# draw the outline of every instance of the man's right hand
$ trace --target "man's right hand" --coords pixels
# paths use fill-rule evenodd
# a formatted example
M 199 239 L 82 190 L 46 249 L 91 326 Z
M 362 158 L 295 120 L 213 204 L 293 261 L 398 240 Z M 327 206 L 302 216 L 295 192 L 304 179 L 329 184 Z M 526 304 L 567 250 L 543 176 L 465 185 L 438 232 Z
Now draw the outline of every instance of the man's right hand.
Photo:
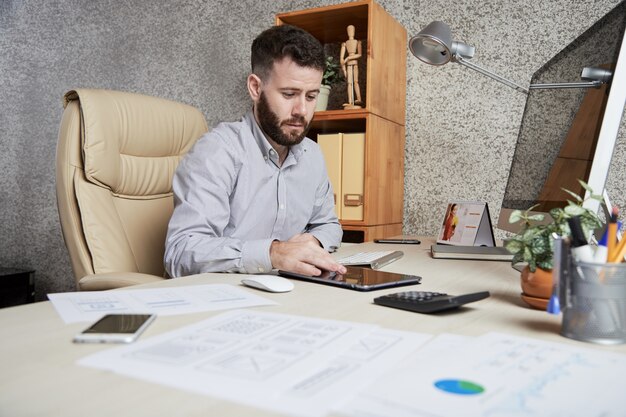
M 316 276 L 320 275 L 323 270 L 331 271 L 343 274 L 346 272 L 346 268 L 342 265 L 336 262 L 332 256 L 320 246 L 318 241 L 311 235 L 305 234 L 293 236 L 289 241 L 273 241 L 270 247 L 270 257 L 273 268 L 298 273 L 303 275 Z

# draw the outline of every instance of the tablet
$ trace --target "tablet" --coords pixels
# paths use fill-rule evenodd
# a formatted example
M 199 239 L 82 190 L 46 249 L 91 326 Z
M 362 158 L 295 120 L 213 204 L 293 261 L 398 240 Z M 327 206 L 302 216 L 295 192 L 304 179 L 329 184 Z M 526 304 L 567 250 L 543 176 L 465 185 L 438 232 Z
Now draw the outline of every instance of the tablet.
M 278 272 L 281 276 L 350 289 L 360 291 L 368 291 L 410 285 L 419 284 L 422 277 L 411 275 L 394 273 L 371 269 L 347 266 L 347 270 L 346 274 L 338 274 L 334 272 L 325 271 L 319 276 L 309 276 L 286 271 L 279 270 Z

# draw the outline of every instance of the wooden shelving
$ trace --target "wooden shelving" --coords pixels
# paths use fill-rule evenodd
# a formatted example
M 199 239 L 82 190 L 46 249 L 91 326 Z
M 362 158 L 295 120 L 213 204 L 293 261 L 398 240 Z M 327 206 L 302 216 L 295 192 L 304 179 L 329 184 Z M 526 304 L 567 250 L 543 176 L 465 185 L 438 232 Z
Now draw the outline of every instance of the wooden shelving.
M 278 14 L 276 18 L 276 25 L 289 24 L 305 29 L 324 44 L 340 44 L 347 39 L 346 29 L 348 25 L 355 25 L 355 38 L 363 42 L 365 63 L 365 82 L 360 84 L 362 95 L 365 99 L 365 108 L 348 110 L 338 109 L 316 112 L 311 129 L 308 136 L 314 140 L 322 133 L 365 133 L 365 173 L 351 173 L 349 167 L 343 167 L 343 175 L 364 175 L 363 220 L 341 220 L 346 241 L 364 241 L 401 234 L 403 215 L 406 72 L 406 49 L 407 39 L 406 30 L 378 4 L 371 0 L 352 2 Z

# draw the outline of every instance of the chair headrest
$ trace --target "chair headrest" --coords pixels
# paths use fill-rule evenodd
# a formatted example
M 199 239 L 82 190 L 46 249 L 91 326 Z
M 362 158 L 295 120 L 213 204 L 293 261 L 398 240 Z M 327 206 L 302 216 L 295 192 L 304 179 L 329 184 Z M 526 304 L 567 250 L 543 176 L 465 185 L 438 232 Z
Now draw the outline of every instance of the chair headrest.
M 171 184 L 173 175 L 178 163 L 200 136 L 207 131 L 206 122 L 201 112 L 194 107 L 173 101 L 133 93 L 96 89 L 76 89 L 64 94 L 64 107 L 71 101 L 78 100 L 80 105 L 82 146 L 84 169 L 85 175 L 89 181 L 108 188 L 116 195 L 131 198 L 150 198 L 171 193 Z

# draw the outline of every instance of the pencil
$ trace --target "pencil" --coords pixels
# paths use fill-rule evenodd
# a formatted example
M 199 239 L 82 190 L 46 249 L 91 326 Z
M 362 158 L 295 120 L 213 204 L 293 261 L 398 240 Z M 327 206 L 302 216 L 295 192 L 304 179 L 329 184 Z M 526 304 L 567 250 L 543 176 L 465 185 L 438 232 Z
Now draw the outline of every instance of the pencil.
M 617 246 L 616 244 L 615 250 L 615 254 L 613 257 L 609 258 L 609 262 L 614 263 L 618 263 L 623 261 L 624 257 L 625 255 L 626 257 L 626 238 L 622 238 L 622 239 Z

